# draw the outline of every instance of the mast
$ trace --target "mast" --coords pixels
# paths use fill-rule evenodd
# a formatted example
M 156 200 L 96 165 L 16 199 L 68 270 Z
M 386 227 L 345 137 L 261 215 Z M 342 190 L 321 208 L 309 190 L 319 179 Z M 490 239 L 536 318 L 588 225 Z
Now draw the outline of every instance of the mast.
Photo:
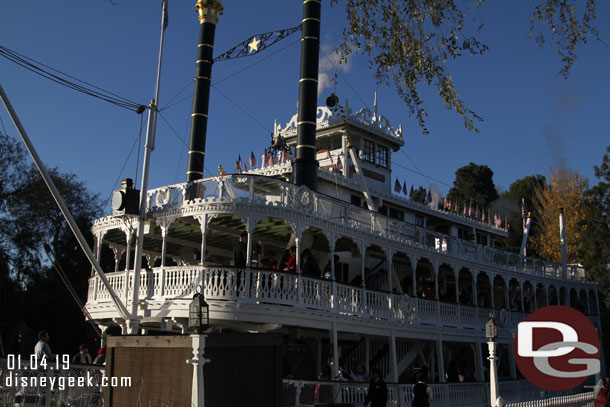
M 297 185 L 305 185 L 313 191 L 317 191 L 317 172 L 319 164 L 316 158 L 316 129 L 319 47 L 321 0 L 303 0 L 303 9 L 301 51 L 301 61 L 299 87 L 299 101 L 297 123 L 297 132 L 296 159 L 293 164 L 293 182 Z
M 132 295 L 131 313 L 134 318 L 137 316 L 140 276 L 140 272 L 142 261 L 142 257 L 144 233 L 144 225 L 147 206 L 147 193 L 151 153 L 154 149 L 154 145 L 156 133 L 156 121 L 157 119 L 161 69 L 164 34 L 167 24 L 168 19 L 167 0 L 163 0 L 162 25 L 159 49 L 156 83 L 155 95 L 150 104 L 147 125 L 141 185 L 138 221 L 138 227 L 136 237 L 136 241 Z M 131 319 L 128 324 L 129 333 L 133 334 L 137 332 L 138 324 L 138 319 Z M 126 278 L 126 283 L 128 288 L 128 278 Z
M 568 278 L 567 265 L 567 259 L 566 240 L 565 227 L 564 208 L 560 208 L 559 221 L 560 236 L 561 246 L 562 270 L 562 278 L 566 279 Z
M 199 14 L 200 30 L 196 66 L 195 84 L 191 120 L 191 130 L 186 179 L 188 183 L 203 178 L 204 163 L 208 116 L 209 100 L 213 59 L 213 50 L 215 30 L 219 15 L 223 14 L 223 6 L 219 0 L 199 0 L 195 6 Z

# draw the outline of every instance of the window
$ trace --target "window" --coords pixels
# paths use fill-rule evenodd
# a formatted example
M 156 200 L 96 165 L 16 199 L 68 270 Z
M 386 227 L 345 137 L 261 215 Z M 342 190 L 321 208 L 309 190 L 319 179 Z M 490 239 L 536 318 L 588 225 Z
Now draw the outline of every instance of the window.
M 388 148 L 380 145 L 377 145 L 377 164 L 382 167 L 387 168 L 388 168 Z
M 374 163 L 375 161 L 375 144 L 369 140 L 363 139 L 363 150 L 362 159 L 369 162 Z

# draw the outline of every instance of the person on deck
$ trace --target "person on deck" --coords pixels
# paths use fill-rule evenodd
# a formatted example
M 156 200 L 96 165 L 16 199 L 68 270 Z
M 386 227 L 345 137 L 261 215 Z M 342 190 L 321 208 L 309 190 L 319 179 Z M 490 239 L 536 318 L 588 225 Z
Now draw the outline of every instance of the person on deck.
M 296 263 L 296 246 L 292 246 L 289 250 L 289 255 L 290 255 L 283 270 L 286 271 L 295 271 L 297 270 Z
M 321 278 L 321 273 L 318 265 L 310 249 L 304 249 L 302 256 L 302 269 L 303 275 L 317 278 Z
M 417 376 L 417 383 L 413 387 L 413 396 L 412 407 L 429 407 L 432 399 L 432 391 L 430 387 L 424 382 L 425 377 L 424 372 L 420 372 Z
M 364 407 L 371 403 L 371 407 L 386 407 L 387 401 L 387 386 L 381 376 L 381 372 L 377 369 L 373 369 L 369 389 L 366 397 L 364 401 Z
M 247 257 L 247 246 L 248 232 L 241 232 L 239 242 L 237 242 L 233 249 L 234 259 L 234 266 L 242 268 L 246 267 Z

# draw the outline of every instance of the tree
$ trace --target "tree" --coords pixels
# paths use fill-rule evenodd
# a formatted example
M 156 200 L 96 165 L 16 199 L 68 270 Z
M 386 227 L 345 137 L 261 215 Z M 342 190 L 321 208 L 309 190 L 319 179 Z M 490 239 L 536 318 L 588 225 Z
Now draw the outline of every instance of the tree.
M 582 225 L 587 231 L 580 255 L 588 277 L 594 280 L 598 283 L 600 298 L 609 298 L 610 288 L 610 246 L 607 242 L 610 242 L 610 145 L 603 157 L 601 166 L 595 166 L 595 175 L 599 182 L 585 193 L 584 198 L 586 221 Z
M 426 113 L 422 106 L 424 102 L 417 88 L 420 83 L 434 86 L 447 108 L 454 111 L 463 118 L 465 127 L 477 132 L 476 123 L 482 119 L 459 98 L 445 61 L 465 55 L 470 56 L 483 54 L 489 47 L 476 39 L 483 25 L 473 29 L 467 23 L 467 14 L 482 4 L 485 0 L 474 0 L 458 3 L 453 0 L 431 0 L 425 1 L 393 0 L 346 0 L 347 27 L 343 30 L 343 39 L 337 50 L 344 61 L 355 51 L 365 51 L 379 83 L 395 86 L 399 95 L 405 102 L 411 114 L 416 116 L 424 134 L 429 134 L 425 124 Z M 546 41 L 545 34 L 551 38 L 550 44 L 556 48 L 563 64 L 560 73 L 566 77 L 577 56 L 577 45 L 585 42 L 590 32 L 597 36 L 597 31 L 590 25 L 595 16 L 595 0 L 587 0 L 581 19 L 577 17 L 576 7 L 580 3 L 575 0 L 538 0 L 531 2 L 533 7 L 530 22 L 530 38 L 537 29 L 536 41 L 542 46 Z M 336 4 L 340 0 L 332 0 L 331 4 Z
M 567 256 L 569 263 L 577 263 L 581 261 L 582 243 L 587 235 L 585 230 L 581 225 L 587 220 L 584 205 L 584 193 L 588 187 L 588 181 L 580 176 L 577 170 L 572 170 L 562 167 L 557 168 L 551 167 L 551 181 L 548 187 L 539 189 L 536 193 L 534 210 L 539 233 L 532 238 L 532 243 L 541 257 L 557 263 L 561 263 L 561 251 L 559 227 L 559 220 L 560 208 L 564 208 Z
M 489 206 L 490 203 L 498 198 L 498 194 L 493 181 L 493 171 L 485 165 L 478 165 L 471 162 L 466 166 L 461 167 L 456 171 L 453 186 L 449 191 L 447 199 L 460 205 L 472 205 L 473 208 L 477 206 L 482 209 Z
M 51 331 L 54 338 L 53 349 L 57 352 L 74 352 L 78 344 L 92 338 L 93 333 L 85 324 L 84 317 L 70 296 L 66 292 L 66 288 L 56 274 L 42 250 L 43 243 L 48 243 L 54 250 L 58 259 L 82 300 L 86 297 L 90 266 L 36 169 L 28 161 L 20 145 L 13 139 L 0 133 L 0 222 L 2 229 L 0 240 L 0 334 L 7 353 L 31 352 L 33 334 L 42 328 Z M 101 204 L 97 196 L 90 193 L 82 182 L 73 174 L 61 172 L 57 169 L 49 169 L 51 176 L 77 223 L 91 245 L 92 237 L 89 228 L 93 220 L 101 215 Z M 11 313 L 3 313 L 5 303 L 11 303 Z M 22 334 L 21 344 L 17 338 L 18 334 Z
M 542 175 L 538 174 L 524 177 L 513 182 L 510 186 L 508 191 L 504 192 L 500 195 L 500 201 L 508 201 L 508 206 L 511 208 L 509 221 L 511 226 L 507 238 L 502 242 L 498 242 L 498 247 L 511 252 L 519 253 L 521 246 L 523 235 L 523 223 L 522 214 L 520 208 L 523 200 L 526 214 L 533 210 L 536 190 L 547 187 L 546 178 Z M 538 226 L 535 218 L 531 224 L 528 240 L 531 242 L 532 236 L 538 235 Z M 533 249 L 530 244 L 526 255 L 536 257 L 537 253 Z

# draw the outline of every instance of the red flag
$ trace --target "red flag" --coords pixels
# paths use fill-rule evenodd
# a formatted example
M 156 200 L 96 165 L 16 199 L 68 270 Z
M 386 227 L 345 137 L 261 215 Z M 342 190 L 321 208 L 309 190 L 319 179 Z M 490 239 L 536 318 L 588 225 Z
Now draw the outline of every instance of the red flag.
M 478 205 L 477 203 L 475 214 L 476 219 L 479 219 L 481 216 L 481 212 L 479 210 Z
M 395 186 L 394 188 L 395 192 L 399 193 L 401 190 L 402 189 L 399 181 L 398 180 L 397 178 L 395 181 Z
M 286 151 L 284 150 L 282 150 L 281 153 L 281 163 L 285 163 L 288 160 Z
M 468 211 L 468 217 L 472 217 L 473 216 L 473 212 L 472 208 L 471 203 L 470 203 Z
M 403 181 L 403 183 L 402 190 L 403 194 L 407 195 L 407 192 L 406 181 Z
M 482 215 L 482 222 L 485 223 L 486 221 L 486 213 L 484 209 L 483 208 Z
M 236 160 L 236 162 L 235 167 L 237 172 L 240 173 L 242 172 L 241 167 L 239 161 L 240 160 Z
M 466 217 L 468 212 L 467 213 L 467 208 L 464 202 L 463 211 L 463 216 Z
M 251 154 L 249 158 L 249 165 L 252 170 L 256 165 L 256 159 L 252 151 L 251 150 Z

